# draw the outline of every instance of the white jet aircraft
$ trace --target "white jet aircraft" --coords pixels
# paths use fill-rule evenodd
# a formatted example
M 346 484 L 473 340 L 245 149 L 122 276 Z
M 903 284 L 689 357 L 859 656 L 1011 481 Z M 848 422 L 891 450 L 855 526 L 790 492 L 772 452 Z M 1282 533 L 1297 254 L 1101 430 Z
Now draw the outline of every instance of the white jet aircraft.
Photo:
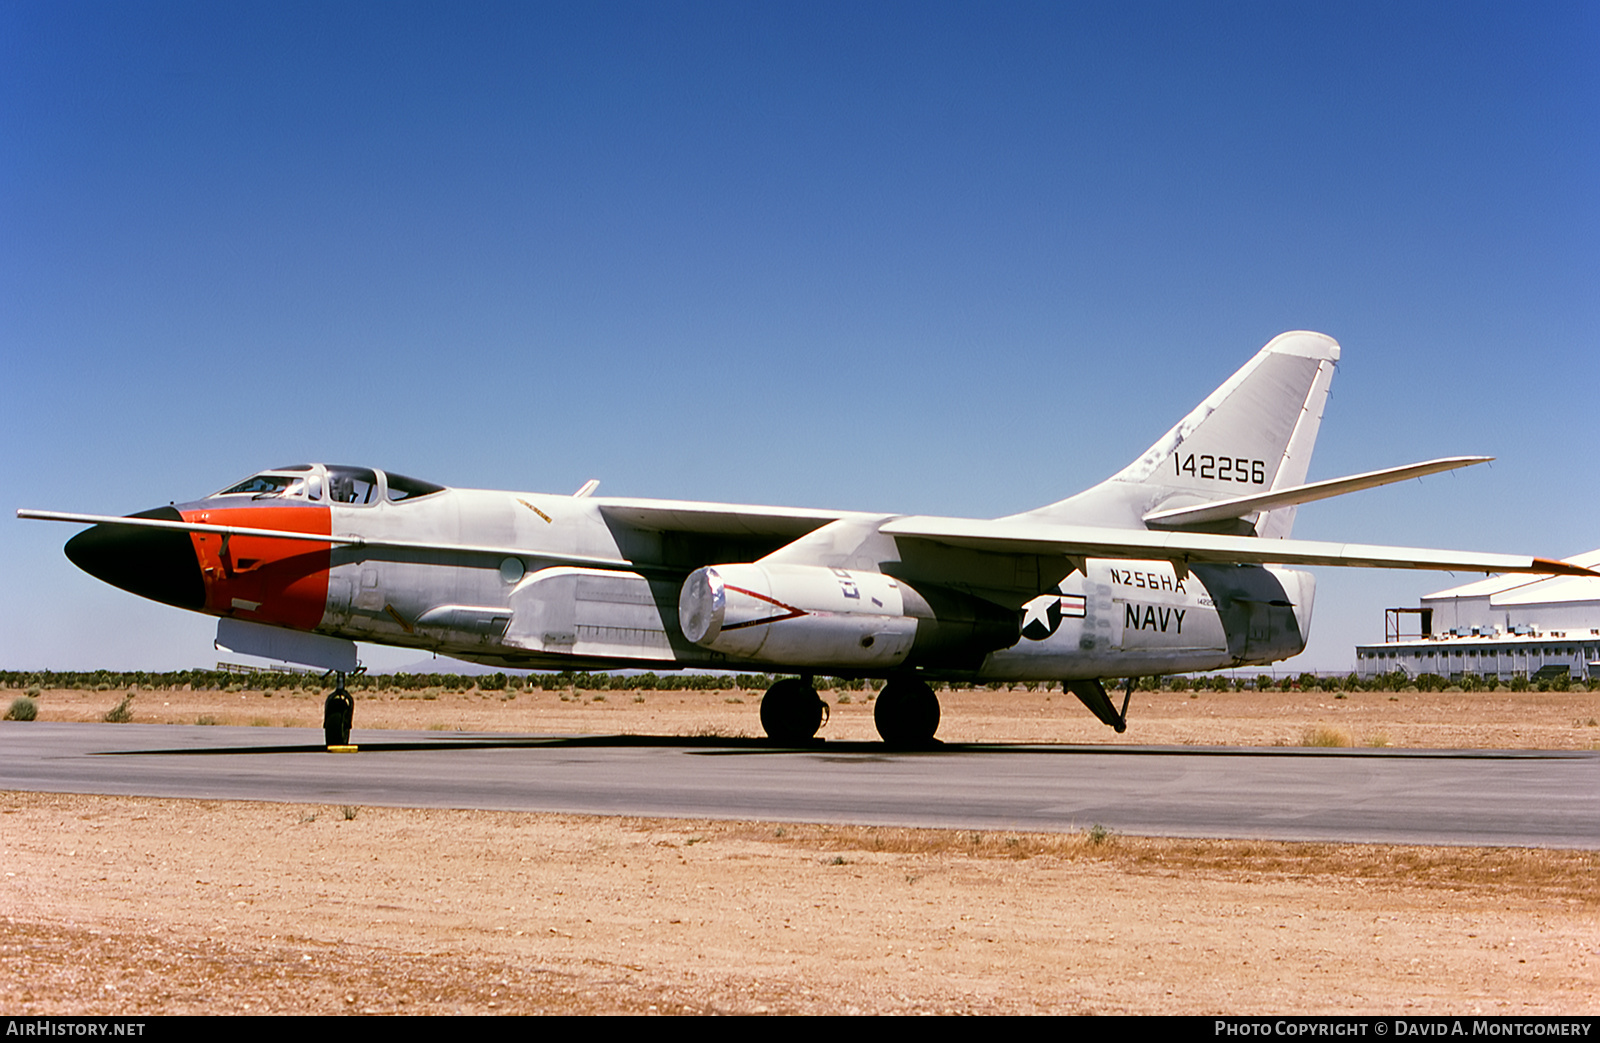
M 986 520 L 599 497 L 593 480 L 570 496 L 450 488 L 366 467 L 302 464 L 263 471 L 203 499 L 122 517 L 19 510 L 20 517 L 94 523 L 65 545 L 70 560 L 107 583 L 167 604 L 219 616 L 218 646 L 338 672 L 325 720 L 329 744 L 348 741 L 351 705 L 342 678 L 357 667 L 355 640 L 401 646 L 509 668 L 769 671 L 799 675 L 773 684 L 761 702 L 761 721 L 772 740 L 792 744 L 813 738 L 827 712 L 812 683 L 816 674 L 883 679 L 874 718 L 885 741 L 908 746 L 933 740 L 940 708 L 930 681 L 1060 681 L 1109 726 L 1125 729 L 1128 695 L 1117 710 L 1100 679 L 1208 670 L 1282 661 L 1305 648 L 1314 594 L 1313 576 L 1284 566 L 1317 565 L 1593 575 L 1587 568 L 1541 558 L 1291 540 L 1297 505 L 1485 461 L 1488 457 L 1454 457 L 1306 484 L 1305 478 L 1340 347 L 1321 333 L 1290 332 L 1274 339 L 1133 463 L 1087 492 L 1022 514 Z

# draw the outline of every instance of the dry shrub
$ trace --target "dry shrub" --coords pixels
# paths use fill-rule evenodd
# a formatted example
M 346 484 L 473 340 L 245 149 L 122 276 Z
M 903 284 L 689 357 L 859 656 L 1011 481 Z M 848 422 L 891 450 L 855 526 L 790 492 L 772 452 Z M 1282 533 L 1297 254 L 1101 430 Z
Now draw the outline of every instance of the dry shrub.
M 1307 747 L 1350 747 L 1355 744 L 1349 730 L 1321 723 L 1307 728 L 1302 734 L 1301 745 Z

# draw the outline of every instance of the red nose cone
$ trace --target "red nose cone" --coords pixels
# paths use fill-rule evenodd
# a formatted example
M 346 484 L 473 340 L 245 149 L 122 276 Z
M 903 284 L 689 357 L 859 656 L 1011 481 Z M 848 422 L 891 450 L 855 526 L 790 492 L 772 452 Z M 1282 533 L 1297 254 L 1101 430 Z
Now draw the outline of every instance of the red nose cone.
M 87 573 L 107 583 L 144 597 L 181 608 L 200 610 L 205 606 L 205 588 L 193 545 L 188 532 L 102 523 L 79 534 L 66 543 L 65 553 L 72 562 Z M 183 521 L 181 514 L 171 506 L 137 513 L 131 517 Z

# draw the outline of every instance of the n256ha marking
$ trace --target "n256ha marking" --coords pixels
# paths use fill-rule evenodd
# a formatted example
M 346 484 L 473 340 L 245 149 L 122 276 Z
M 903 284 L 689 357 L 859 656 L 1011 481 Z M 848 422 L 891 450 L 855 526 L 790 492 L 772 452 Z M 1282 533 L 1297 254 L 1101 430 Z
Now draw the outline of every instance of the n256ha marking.
M 1113 583 L 1138 589 L 1162 590 L 1182 594 L 1186 593 L 1184 581 L 1176 578 L 1172 575 L 1146 571 L 1137 571 L 1112 567 L 1108 571 Z

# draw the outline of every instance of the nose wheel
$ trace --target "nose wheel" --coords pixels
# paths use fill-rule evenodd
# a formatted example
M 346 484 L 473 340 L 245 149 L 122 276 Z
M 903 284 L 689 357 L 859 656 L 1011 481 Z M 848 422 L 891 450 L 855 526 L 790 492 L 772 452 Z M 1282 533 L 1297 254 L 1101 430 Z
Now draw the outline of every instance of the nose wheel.
M 337 676 L 336 688 L 326 699 L 324 709 L 324 726 L 326 745 L 331 747 L 348 745 L 353 719 L 353 699 L 344 687 L 344 675 L 341 671 Z

